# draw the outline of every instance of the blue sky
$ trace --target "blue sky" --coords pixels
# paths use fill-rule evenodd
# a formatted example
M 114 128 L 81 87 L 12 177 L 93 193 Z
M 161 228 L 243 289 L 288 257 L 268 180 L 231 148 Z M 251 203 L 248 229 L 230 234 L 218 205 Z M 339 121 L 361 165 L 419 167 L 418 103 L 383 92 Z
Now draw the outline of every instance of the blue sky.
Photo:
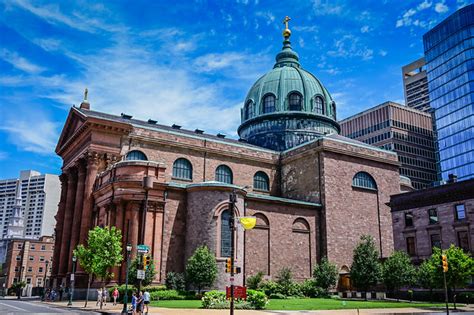
M 241 0 L 231 1 L 87 1 L 58 1 L 0 0 L 0 178 L 14 178 L 22 168 L 60 174 L 61 159 L 55 155 L 54 149 L 70 107 L 81 103 L 84 88 L 88 87 L 91 109 L 118 114 L 124 112 L 143 119 L 153 118 L 164 124 L 176 123 L 191 129 L 199 128 L 212 133 L 222 132 L 234 137 L 240 118 L 239 110 L 249 88 L 257 78 L 273 67 L 275 54 L 281 49 L 283 20 L 286 15 L 291 16 L 292 46 L 300 55 L 302 66 L 317 76 L 329 90 L 337 104 L 338 117 L 343 118 L 388 100 L 404 103 L 400 67 L 422 56 L 422 34 L 469 1 L 452 0 L 384 1 L 340 1 L 336 0 L 290 1 Z

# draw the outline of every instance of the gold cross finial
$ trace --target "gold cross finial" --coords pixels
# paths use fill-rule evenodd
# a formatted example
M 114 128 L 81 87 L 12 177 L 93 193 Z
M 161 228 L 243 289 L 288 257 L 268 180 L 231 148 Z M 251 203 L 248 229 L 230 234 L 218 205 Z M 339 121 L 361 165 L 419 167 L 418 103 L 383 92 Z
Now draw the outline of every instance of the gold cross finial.
M 88 94 L 88 90 L 89 89 L 85 88 L 84 95 L 84 100 L 87 100 Z
M 286 16 L 283 22 L 285 24 L 285 28 L 283 32 L 283 35 L 285 39 L 288 39 L 291 35 L 291 31 L 289 29 L 288 22 L 292 19 L 288 16 Z
M 289 29 L 288 24 L 288 22 L 292 19 L 288 16 L 286 16 L 283 22 L 284 25 L 285 23 L 285 29 Z

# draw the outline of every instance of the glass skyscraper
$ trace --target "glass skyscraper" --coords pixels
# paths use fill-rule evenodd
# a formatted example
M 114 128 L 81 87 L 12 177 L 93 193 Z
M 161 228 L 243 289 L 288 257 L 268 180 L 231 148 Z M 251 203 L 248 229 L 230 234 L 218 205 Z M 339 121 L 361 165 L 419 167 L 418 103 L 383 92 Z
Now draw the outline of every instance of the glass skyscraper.
M 430 105 L 434 111 L 439 157 L 439 175 L 441 180 L 448 180 L 448 174 L 457 175 L 460 180 L 474 178 L 474 3 L 460 9 L 439 24 L 423 36 L 424 47 L 429 89 Z

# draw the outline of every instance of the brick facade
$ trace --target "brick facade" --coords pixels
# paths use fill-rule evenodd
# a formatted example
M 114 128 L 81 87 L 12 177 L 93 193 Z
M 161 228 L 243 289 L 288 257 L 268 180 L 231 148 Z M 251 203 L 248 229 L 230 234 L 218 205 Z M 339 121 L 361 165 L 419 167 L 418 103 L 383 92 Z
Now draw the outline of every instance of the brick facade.
M 234 140 L 97 112 L 82 108 L 72 108 L 56 150 L 63 159 L 62 191 L 56 230 L 59 236 L 52 274 L 57 284 L 66 282 L 71 271 L 70 254 L 75 245 L 83 242 L 88 230 L 96 225 L 115 225 L 123 231 L 123 244 L 131 243 L 135 249 L 140 242 L 150 246 L 158 273 L 156 282 L 163 282 L 168 271 L 184 271 L 186 261 L 198 246 L 207 245 L 217 256 L 219 276 L 216 286 L 222 288 L 229 279 L 224 270 L 225 258 L 220 256 L 220 215 L 226 209 L 230 192 L 237 191 L 237 215 L 255 215 L 258 219 L 257 228 L 244 232 L 239 230 L 236 237 L 237 263 L 245 272 L 235 278 L 237 283 L 243 283 L 246 277 L 262 271 L 271 279 L 283 267 L 290 267 L 298 280 L 310 277 L 313 266 L 325 255 L 342 269 L 351 264 L 352 250 L 362 234 L 371 234 L 381 246 L 381 255 L 387 257 L 392 250 L 391 218 L 387 204 L 390 195 L 400 192 L 397 157 L 393 153 L 375 148 L 337 135 L 329 135 L 295 148 L 282 152 L 272 151 Z M 187 181 L 173 177 L 173 165 L 178 158 L 186 158 L 192 166 L 192 178 Z M 363 171 L 371 175 L 377 183 L 377 191 L 352 187 L 354 175 Z M 231 168 L 233 180 L 232 184 L 216 182 L 216 169 L 220 164 Z M 253 189 L 255 172 L 264 172 L 269 178 L 269 191 Z M 137 149 L 146 156 L 147 161 L 125 160 L 127 153 Z M 123 283 L 125 278 L 125 263 L 115 270 L 114 282 Z M 85 286 L 85 275 L 79 268 L 76 283 L 78 287 Z

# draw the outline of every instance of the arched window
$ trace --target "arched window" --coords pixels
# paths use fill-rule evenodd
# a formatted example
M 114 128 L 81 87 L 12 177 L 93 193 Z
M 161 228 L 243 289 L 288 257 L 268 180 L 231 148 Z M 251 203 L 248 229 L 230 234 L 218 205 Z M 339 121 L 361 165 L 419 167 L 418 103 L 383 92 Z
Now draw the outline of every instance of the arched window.
M 173 177 L 178 179 L 191 180 L 192 180 L 192 166 L 190 162 L 186 159 L 183 158 L 179 158 L 174 162 L 173 167 Z
M 221 214 L 221 219 L 220 217 L 221 222 L 220 227 L 221 227 L 220 236 L 220 242 L 221 240 L 220 249 L 220 257 L 230 257 L 231 251 L 231 240 L 230 217 L 230 211 L 228 210 L 224 210 Z
M 292 111 L 301 111 L 302 109 L 302 98 L 300 94 L 294 92 L 289 95 L 289 110 Z
M 331 103 L 331 105 L 332 115 L 334 120 L 336 120 L 336 105 L 334 101 Z
M 373 190 L 377 190 L 377 186 L 375 181 L 371 175 L 365 172 L 359 172 L 353 177 L 352 184 L 355 187 L 369 189 Z
M 253 117 L 254 115 L 254 105 L 252 101 L 250 100 L 249 100 L 246 105 L 245 108 L 245 119 L 248 119 Z
M 315 96 L 313 100 L 313 111 L 317 114 L 323 114 L 324 101 L 323 101 L 322 97 L 318 96 Z
M 293 223 L 293 224 L 292 228 L 293 232 L 305 233 L 309 233 L 310 231 L 310 226 L 308 222 L 305 219 L 301 218 L 297 218 Z
M 269 178 L 266 173 L 265 173 L 262 171 L 258 171 L 256 174 L 255 172 L 253 184 L 255 190 L 269 191 Z
M 263 100 L 263 113 L 270 113 L 275 111 L 275 107 L 276 99 L 274 95 L 270 94 L 268 95 L 266 95 Z
M 144 160 L 144 161 L 148 160 L 146 156 L 143 152 L 137 150 L 133 150 L 133 151 L 128 152 L 125 158 L 127 160 Z
M 233 183 L 233 175 L 232 171 L 228 166 L 224 165 L 221 165 L 217 167 L 215 174 L 215 180 L 221 182 L 231 184 Z

